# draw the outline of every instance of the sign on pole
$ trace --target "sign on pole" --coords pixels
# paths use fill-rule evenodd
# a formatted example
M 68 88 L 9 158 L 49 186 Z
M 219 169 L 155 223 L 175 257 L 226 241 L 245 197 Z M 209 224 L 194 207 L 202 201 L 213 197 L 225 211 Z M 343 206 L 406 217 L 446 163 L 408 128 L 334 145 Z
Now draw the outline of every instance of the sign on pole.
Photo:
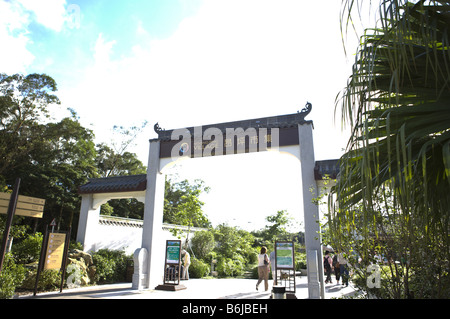
M 6 252 L 6 248 L 11 227 L 16 208 L 21 179 L 17 178 L 14 186 L 12 195 L 9 195 L 10 201 L 9 199 L 7 210 L 6 209 L 7 217 L 6 223 L 5 225 L 5 229 L 3 233 L 3 237 L 0 249 L 0 274 L 1 272 Z
M 66 233 L 53 233 L 53 232 L 49 234 L 45 259 L 44 269 L 60 269 L 62 264 L 64 252 L 64 248 L 66 239 Z
M 167 240 L 166 243 L 163 284 L 158 286 L 154 289 L 160 290 L 164 290 L 175 291 L 187 288 L 183 285 L 180 285 L 181 261 L 181 240 Z
M 167 240 L 166 247 L 166 263 L 168 264 L 172 264 L 179 265 L 180 263 L 181 245 L 181 241 L 179 240 Z
M 45 201 L 44 199 L 20 195 L 19 194 L 18 198 L 15 211 L 15 215 L 38 218 L 42 218 L 44 209 Z M 7 214 L 9 204 L 11 197 L 11 193 L 0 193 L 0 214 Z
M 37 271 L 34 292 L 34 296 L 36 296 L 37 292 L 40 275 L 41 271 L 51 269 L 55 270 L 60 271 L 61 275 L 60 292 L 62 292 L 66 270 L 68 251 L 71 231 L 71 227 L 68 232 L 49 232 L 48 227 L 50 225 L 47 225 L 46 231 L 41 249 L 41 255 L 40 253 L 39 263 Z
M 293 241 L 276 241 L 275 244 L 276 271 L 276 282 L 278 286 L 284 286 L 286 293 L 286 297 L 291 296 L 295 298 L 296 285 L 295 282 L 295 260 L 294 256 L 295 250 Z
M 45 200 L 43 199 L 19 195 L 18 195 L 21 179 L 17 177 L 12 194 L 8 193 L 0 193 L 0 214 L 7 214 L 7 218 L 0 248 L 0 274 L 2 269 L 2 268 L 6 252 L 6 248 L 14 215 L 27 216 L 29 217 L 42 218 L 44 208 Z
M 276 242 L 276 264 L 278 269 L 295 269 L 294 248 L 294 243 L 292 242 Z

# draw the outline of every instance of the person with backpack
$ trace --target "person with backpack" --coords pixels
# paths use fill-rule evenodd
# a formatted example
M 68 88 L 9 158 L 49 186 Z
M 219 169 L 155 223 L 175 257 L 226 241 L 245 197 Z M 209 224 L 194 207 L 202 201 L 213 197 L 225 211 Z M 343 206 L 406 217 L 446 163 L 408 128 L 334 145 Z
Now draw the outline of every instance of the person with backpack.
M 329 255 L 329 251 L 326 251 L 323 260 L 324 269 L 326 277 L 325 283 L 332 283 L 331 277 L 332 267 L 332 260 L 330 256 Z

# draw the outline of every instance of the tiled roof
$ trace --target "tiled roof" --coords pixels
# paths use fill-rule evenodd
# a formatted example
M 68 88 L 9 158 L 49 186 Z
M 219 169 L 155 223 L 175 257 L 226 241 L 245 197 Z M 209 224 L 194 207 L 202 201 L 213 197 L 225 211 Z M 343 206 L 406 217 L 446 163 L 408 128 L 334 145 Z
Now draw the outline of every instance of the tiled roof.
M 99 178 L 89 179 L 89 182 L 79 187 L 79 194 L 100 193 L 109 193 L 122 192 L 141 191 L 146 190 L 146 174 L 142 174 L 138 175 L 120 176 L 103 178 Z
M 322 180 L 325 176 L 326 175 L 332 179 L 336 179 L 339 173 L 339 160 L 335 159 L 333 160 L 326 160 L 316 161 L 314 170 L 315 180 Z
M 245 130 L 249 128 L 284 128 L 295 127 L 299 124 L 313 123 L 312 122 L 304 119 L 311 111 L 312 107 L 311 103 L 307 103 L 304 109 L 296 113 L 292 114 L 275 116 L 263 118 L 251 119 L 232 122 L 220 123 L 201 126 L 203 134 L 208 128 L 216 128 L 225 133 L 227 128 L 241 128 Z M 171 140 L 172 132 L 175 130 L 166 130 L 161 128 L 157 122 L 154 127 L 154 129 L 158 136 L 156 140 L 167 141 Z M 195 134 L 194 127 L 184 128 L 189 131 L 192 136 Z
M 142 191 L 146 190 L 146 174 L 141 174 L 139 175 L 119 176 L 113 177 L 89 179 L 89 182 L 79 187 L 79 194 L 102 193 L 128 192 L 135 191 Z M 315 179 L 319 180 L 323 179 L 324 175 L 328 175 L 330 178 L 335 179 L 339 172 L 338 160 L 324 160 L 320 161 L 316 161 L 314 171 Z

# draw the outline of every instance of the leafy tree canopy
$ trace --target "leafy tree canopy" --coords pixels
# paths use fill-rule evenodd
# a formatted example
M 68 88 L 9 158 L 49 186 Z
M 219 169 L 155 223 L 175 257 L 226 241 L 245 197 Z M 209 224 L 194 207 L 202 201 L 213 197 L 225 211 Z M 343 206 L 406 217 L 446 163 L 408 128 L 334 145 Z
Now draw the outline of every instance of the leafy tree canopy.
M 169 178 L 166 177 L 165 184 L 164 214 L 163 221 L 167 223 L 189 226 L 210 228 L 211 224 L 207 217 L 202 210 L 204 204 L 200 199 L 201 192 L 209 192 L 209 187 L 205 186 L 203 181 L 199 180 L 195 180 L 194 183 L 190 183 L 187 179 L 180 182 L 174 182 Z

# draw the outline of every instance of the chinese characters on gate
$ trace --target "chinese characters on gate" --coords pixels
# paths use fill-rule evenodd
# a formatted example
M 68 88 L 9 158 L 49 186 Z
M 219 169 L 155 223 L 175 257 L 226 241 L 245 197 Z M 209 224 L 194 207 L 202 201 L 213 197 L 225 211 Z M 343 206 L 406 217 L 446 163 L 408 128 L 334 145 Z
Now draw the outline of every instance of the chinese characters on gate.
M 210 127 L 203 132 L 202 127 L 196 127 L 193 134 L 187 129 L 178 129 L 173 131 L 171 135 L 172 141 L 179 141 L 171 148 L 171 157 L 175 158 L 183 156 L 194 157 L 199 157 L 223 155 L 265 151 L 271 149 L 277 149 L 279 146 L 279 128 L 273 128 L 269 129 L 265 128 L 258 129 L 251 127 L 245 130 L 241 128 L 227 128 L 224 132 L 218 128 Z

